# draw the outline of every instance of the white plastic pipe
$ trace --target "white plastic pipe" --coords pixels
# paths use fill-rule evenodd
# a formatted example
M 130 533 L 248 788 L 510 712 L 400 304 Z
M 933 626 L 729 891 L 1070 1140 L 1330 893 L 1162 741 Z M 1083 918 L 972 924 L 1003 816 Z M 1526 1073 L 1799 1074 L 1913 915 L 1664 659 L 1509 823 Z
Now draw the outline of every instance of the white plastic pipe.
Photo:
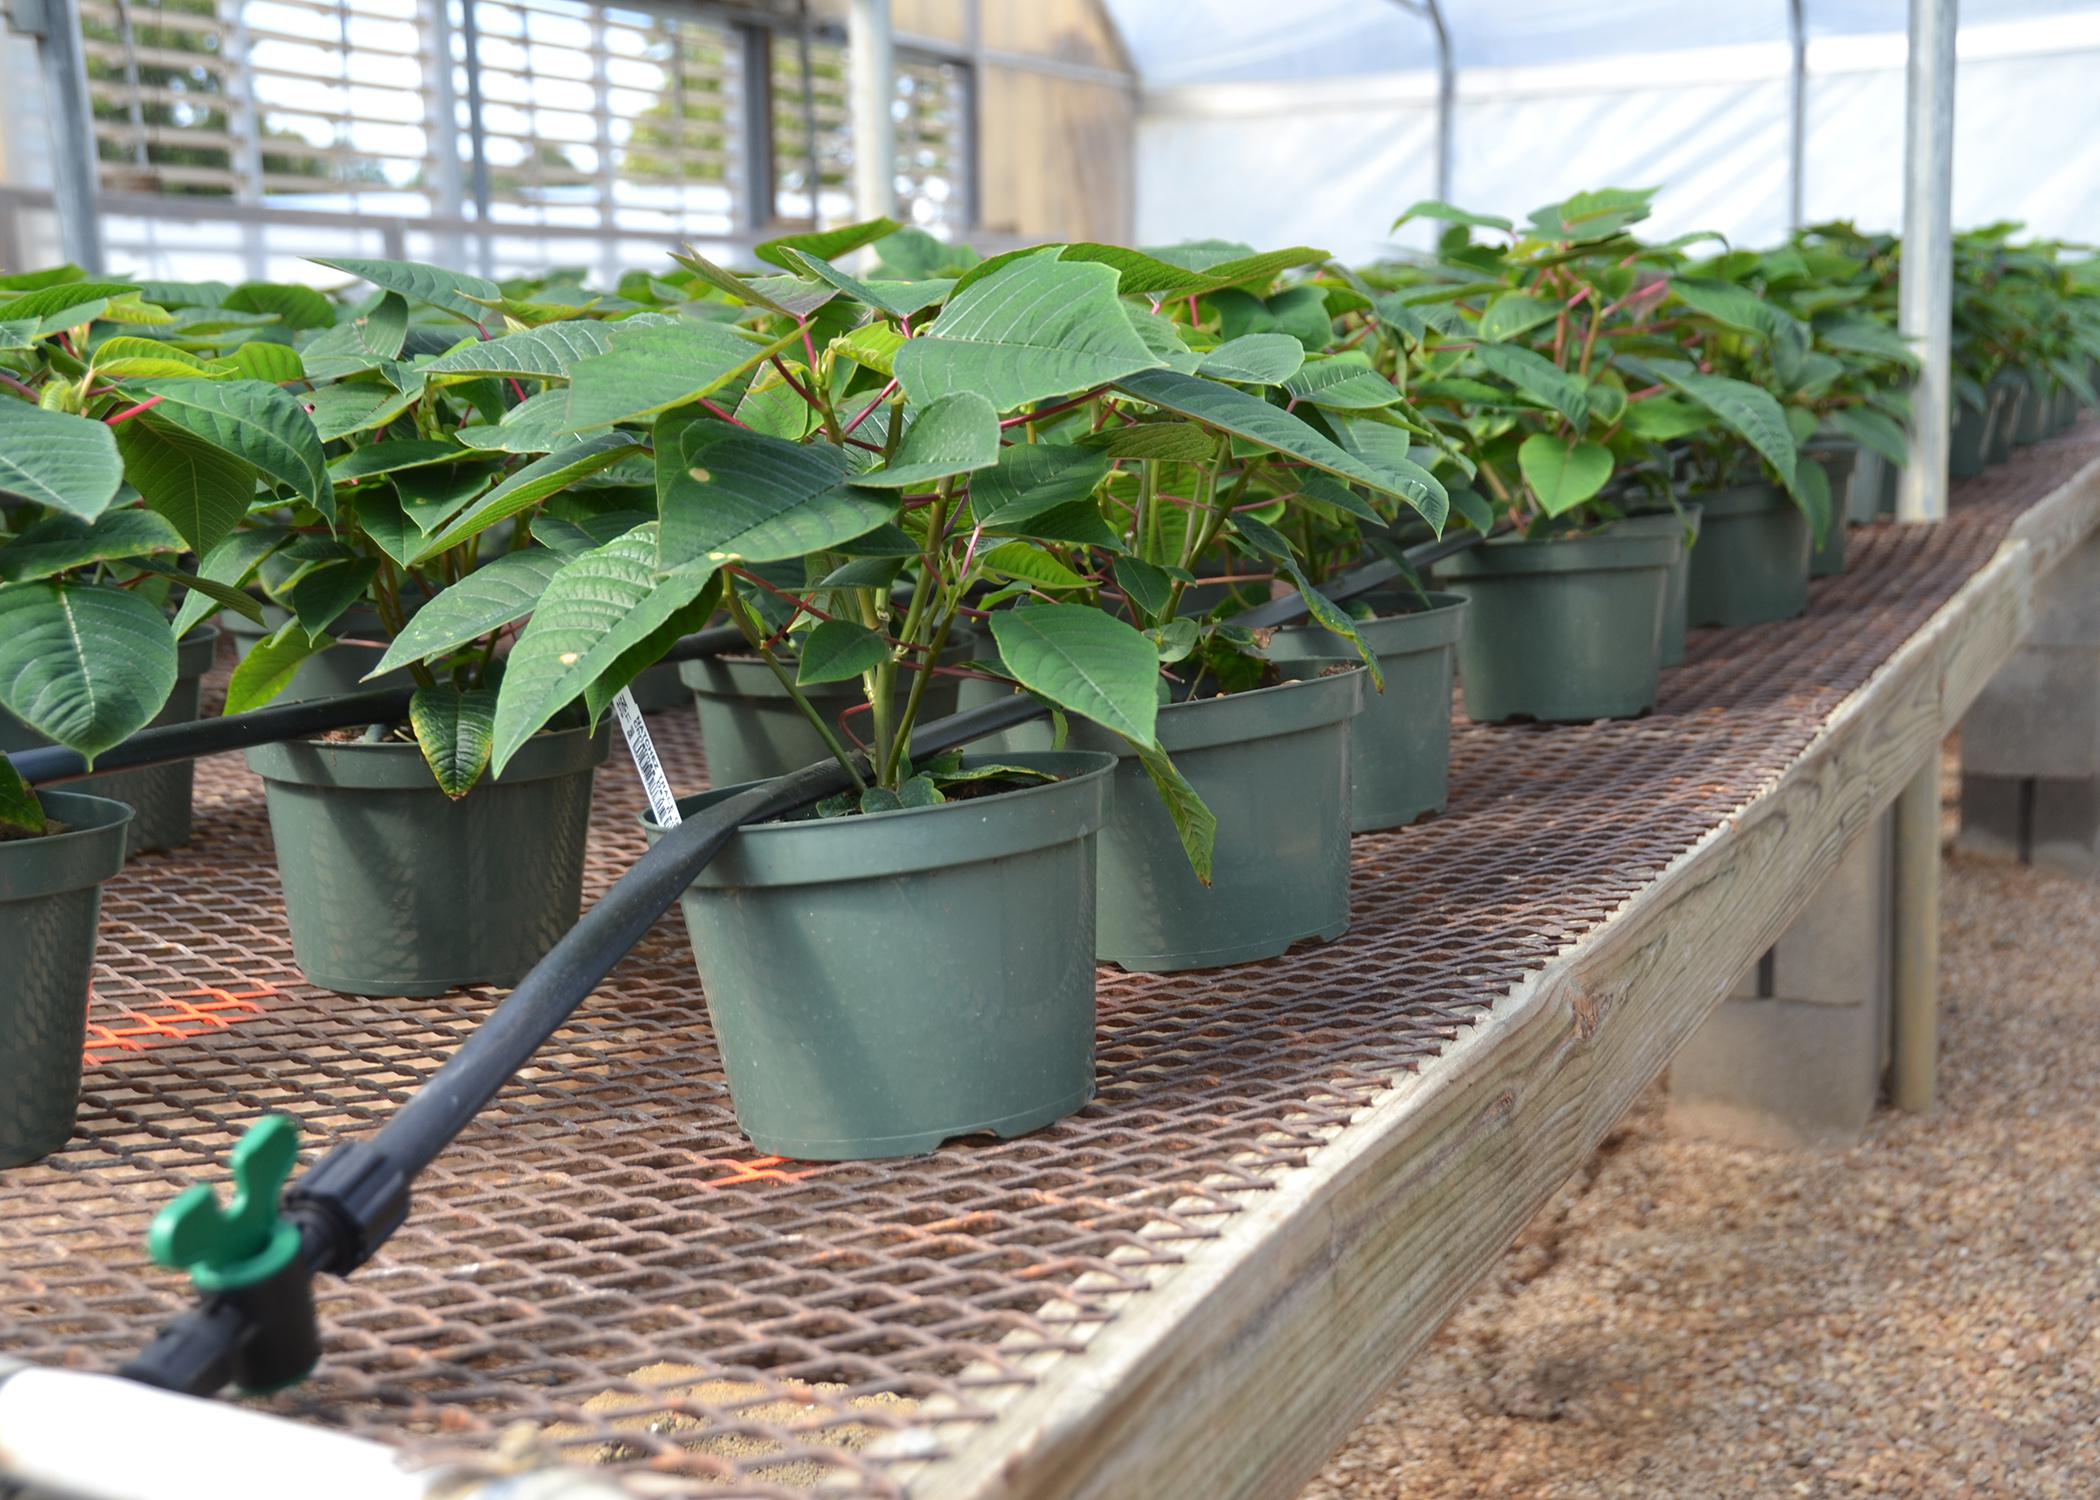
M 1899 329 L 1919 355 L 1921 366 L 1913 393 L 1909 454 L 1898 490 L 1897 517 L 1902 522 L 1941 521 L 1946 514 L 1951 408 L 1951 189 L 1958 11 L 1956 0 L 1909 0 L 1903 252 L 1899 293 Z
M 891 215 L 895 208 L 896 131 L 891 109 L 894 90 L 894 46 L 890 0 L 851 0 L 848 37 L 850 110 L 854 159 L 855 205 L 862 220 Z

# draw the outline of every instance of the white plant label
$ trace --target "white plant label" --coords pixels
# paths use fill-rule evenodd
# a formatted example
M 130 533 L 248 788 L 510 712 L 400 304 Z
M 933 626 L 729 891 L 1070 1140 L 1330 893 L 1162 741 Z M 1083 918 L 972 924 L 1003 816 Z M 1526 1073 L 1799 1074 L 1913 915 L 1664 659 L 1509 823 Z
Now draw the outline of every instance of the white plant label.
M 629 690 L 624 688 L 616 696 L 612 705 L 643 786 L 655 821 L 663 828 L 677 827 L 682 820 L 667 776 L 656 752 L 642 713 Z

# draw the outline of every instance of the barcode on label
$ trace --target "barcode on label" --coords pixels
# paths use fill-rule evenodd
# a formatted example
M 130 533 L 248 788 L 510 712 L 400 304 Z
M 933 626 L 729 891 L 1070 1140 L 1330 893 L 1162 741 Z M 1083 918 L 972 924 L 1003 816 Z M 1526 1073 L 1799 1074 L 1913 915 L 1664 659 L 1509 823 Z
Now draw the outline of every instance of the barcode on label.
M 656 752 L 641 711 L 629 690 L 623 688 L 613 700 L 613 708 L 640 778 L 653 816 L 659 826 L 670 829 L 682 821 L 671 787 Z

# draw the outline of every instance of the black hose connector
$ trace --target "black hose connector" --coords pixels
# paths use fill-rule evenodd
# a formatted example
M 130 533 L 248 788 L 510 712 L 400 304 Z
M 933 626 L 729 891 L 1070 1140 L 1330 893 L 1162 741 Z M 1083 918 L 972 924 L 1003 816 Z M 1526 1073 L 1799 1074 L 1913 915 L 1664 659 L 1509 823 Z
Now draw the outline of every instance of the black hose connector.
M 369 1141 L 347 1141 L 335 1147 L 285 1192 L 285 1211 L 301 1224 L 305 1261 L 313 1271 L 343 1275 L 365 1262 L 407 1219 L 411 1202 L 409 1174 Z

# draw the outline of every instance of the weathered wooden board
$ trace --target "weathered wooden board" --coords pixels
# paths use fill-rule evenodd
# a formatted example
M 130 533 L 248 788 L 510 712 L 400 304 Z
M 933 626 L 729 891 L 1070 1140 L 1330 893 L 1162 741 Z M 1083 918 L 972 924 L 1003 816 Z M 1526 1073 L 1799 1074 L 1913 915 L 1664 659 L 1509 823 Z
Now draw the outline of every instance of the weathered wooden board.
M 2028 629 L 2035 581 L 2100 524 L 2100 462 L 2029 511 L 1989 562 L 1831 716 L 1802 755 L 1770 787 L 1683 856 L 1561 959 L 1526 981 L 1432 1065 L 1404 1080 L 1299 1169 L 1221 1223 L 1220 1237 L 1186 1245 L 1186 1259 L 1104 1324 L 1078 1325 L 1083 1354 L 1043 1357 L 1036 1380 L 944 1459 L 918 1465 L 907 1475 L 922 1500 L 1219 1500 L 1287 1496 L 1310 1475 L 1558 1187 L 1571 1176 L 1741 974 L 1777 938 L 1939 743 Z

